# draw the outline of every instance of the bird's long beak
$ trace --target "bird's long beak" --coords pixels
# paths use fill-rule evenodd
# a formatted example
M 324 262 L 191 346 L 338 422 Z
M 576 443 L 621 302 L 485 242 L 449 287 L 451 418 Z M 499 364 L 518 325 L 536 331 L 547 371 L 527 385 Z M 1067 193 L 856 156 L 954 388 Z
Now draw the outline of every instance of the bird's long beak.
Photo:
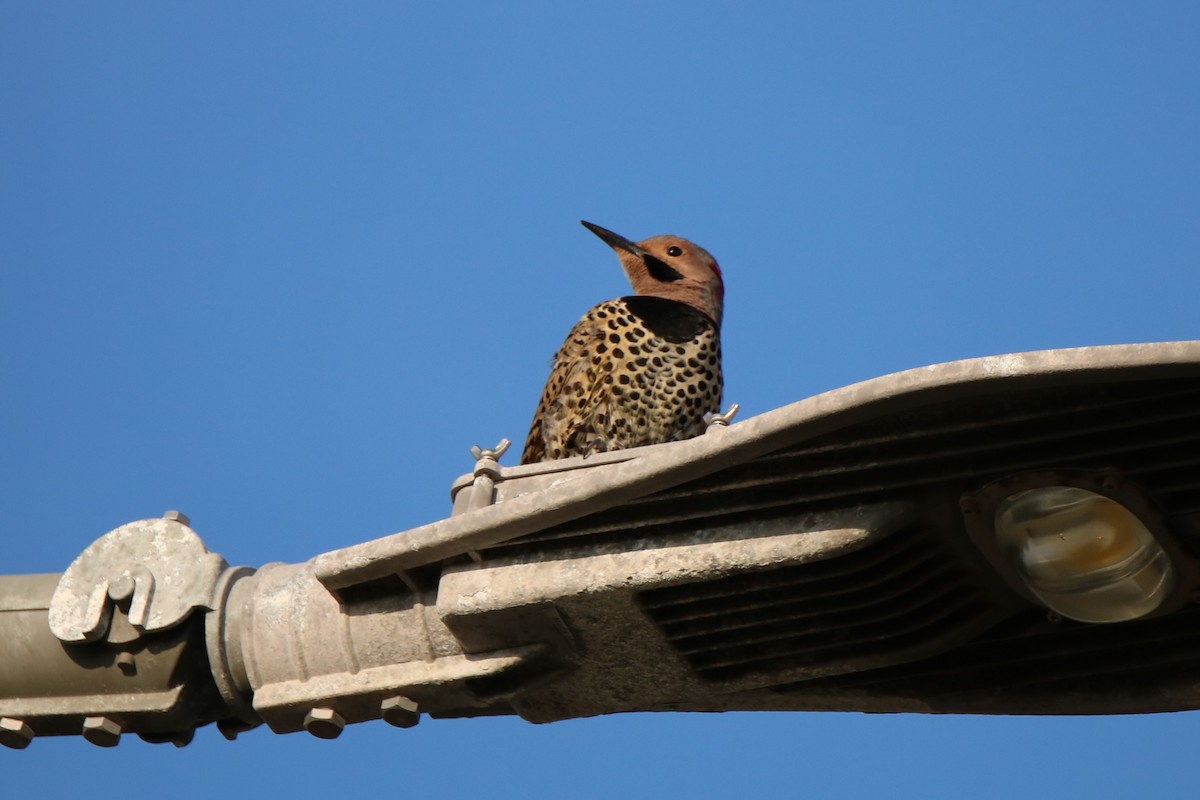
M 594 224 L 587 221 L 581 220 L 581 224 L 587 228 L 600 238 L 612 248 L 624 250 L 636 256 L 644 258 L 647 254 L 646 251 L 633 242 L 609 230 Z

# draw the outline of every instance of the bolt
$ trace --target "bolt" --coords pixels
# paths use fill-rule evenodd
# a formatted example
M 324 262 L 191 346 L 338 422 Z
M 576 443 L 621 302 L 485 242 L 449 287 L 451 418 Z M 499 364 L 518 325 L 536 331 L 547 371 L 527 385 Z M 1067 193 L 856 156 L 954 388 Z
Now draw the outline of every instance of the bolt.
M 85 718 L 82 730 L 83 737 L 92 744 L 101 747 L 115 747 L 119 742 L 122 731 L 122 726 L 114 720 L 103 716 L 94 716 Z
M 341 734 L 346 724 L 344 719 L 333 709 L 317 707 L 310 710 L 305 717 L 303 725 L 309 733 L 319 738 L 326 739 L 335 739 Z
M 115 661 L 117 667 L 125 676 L 132 676 L 136 674 L 137 670 L 135 659 L 132 653 L 126 652 L 121 652 L 117 654 Z
M 185 731 L 165 733 L 139 733 L 138 736 L 147 743 L 156 744 L 162 744 L 169 743 L 174 744 L 177 748 L 182 748 L 191 742 L 194 736 L 194 729 L 190 729 Z
M 217 728 L 223 737 L 230 741 L 234 741 L 240 733 L 245 732 L 257 727 L 257 723 L 249 723 L 235 717 L 231 717 L 216 721 Z
M 730 407 L 725 413 L 718 413 L 710 412 L 705 415 L 706 425 L 706 431 L 716 428 L 723 428 L 728 426 L 737 414 L 740 409 L 740 404 L 734 403 Z
M 169 510 L 163 513 L 162 518 L 165 519 L 180 522 L 182 525 L 190 527 L 190 518 L 185 514 L 176 510 Z
M 497 460 L 504 455 L 511 445 L 511 441 L 503 437 L 494 449 L 484 449 L 474 444 L 470 449 L 471 455 L 477 460 L 485 458 Z
M 23 749 L 28 746 L 34 735 L 30 726 L 22 720 L 3 716 L 0 720 L 0 745 L 15 749 Z
M 412 727 L 419 723 L 420 717 L 418 702 L 403 696 L 395 696 L 384 700 L 381 704 L 382 718 L 388 723 L 396 727 L 403 728 Z

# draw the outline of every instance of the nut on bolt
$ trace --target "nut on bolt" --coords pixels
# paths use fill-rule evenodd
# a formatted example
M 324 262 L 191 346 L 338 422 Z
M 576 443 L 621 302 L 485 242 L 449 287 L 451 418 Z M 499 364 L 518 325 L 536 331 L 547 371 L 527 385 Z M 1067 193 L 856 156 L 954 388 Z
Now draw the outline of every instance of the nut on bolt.
M 505 454 L 511 445 L 511 441 L 506 438 L 502 438 L 495 448 L 489 449 L 484 449 L 477 445 L 473 445 L 470 449 L 471 454 L 477 461 L 485 458 L 491 460 L 497 460 Z
M 381 713 L 384 720 L 395 727 L 406 728 L 412 727 L 419 723 L 420 717 L 418 702 L 403 696 L 395 696 L 384 700 L 381 704 Z
M 122 726 L 113 719 L 101 716 L 86 717 L 83 725 L 82 734 L 85 739 L 96 746 L 105 747 L 113 747 L 119 744 L 122 731 Z
M 739 403 L 733 403 L 725 413 L 715 412 L 705 413 L 706 431 L 715 429 L 726 428 L 733 420 L 741 408 Z
M 0 720 L 0 745 L 15 749 L 23 749 L 28 746 L 34 735 L 31 727 L 23 720 L 3 716 Z
M 310 710 L 306 715 L 304 721 L 304 727 L 310 734 L 323 739 L 335 739 L 341 734 L 346 724 L 344 719 L 334 709 L 318 707 Z

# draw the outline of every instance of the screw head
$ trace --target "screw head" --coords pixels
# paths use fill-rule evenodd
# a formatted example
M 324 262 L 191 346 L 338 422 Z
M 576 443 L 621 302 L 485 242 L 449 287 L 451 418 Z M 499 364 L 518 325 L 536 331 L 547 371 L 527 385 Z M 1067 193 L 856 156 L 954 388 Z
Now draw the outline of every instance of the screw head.
M 313 708 L 306 715 L 304 721 L 304 727 L 310 734 L 323 739 L 335 739 L 341 734 L 346 724 L 344 719 L 335 710 L 328 708 Z

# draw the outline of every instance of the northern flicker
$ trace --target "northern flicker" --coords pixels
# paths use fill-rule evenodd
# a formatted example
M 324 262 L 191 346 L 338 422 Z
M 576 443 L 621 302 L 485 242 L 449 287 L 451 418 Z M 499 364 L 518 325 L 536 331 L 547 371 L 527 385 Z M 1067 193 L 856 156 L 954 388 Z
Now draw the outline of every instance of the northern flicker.
M 614 249 L 636 294 L 603 302 L 589 310 L 573 328 L 553 360 L 552 370 L 533 420 L 520 463 L 524 464 L 690 438 L 705 431 L 704 414 L 719 411 L 723 388 L 720 342 L 724 286 L 718 263 L 706 250 L 681 237 L 660 235 L 636 243 L 584 220 L 582 224 Z

